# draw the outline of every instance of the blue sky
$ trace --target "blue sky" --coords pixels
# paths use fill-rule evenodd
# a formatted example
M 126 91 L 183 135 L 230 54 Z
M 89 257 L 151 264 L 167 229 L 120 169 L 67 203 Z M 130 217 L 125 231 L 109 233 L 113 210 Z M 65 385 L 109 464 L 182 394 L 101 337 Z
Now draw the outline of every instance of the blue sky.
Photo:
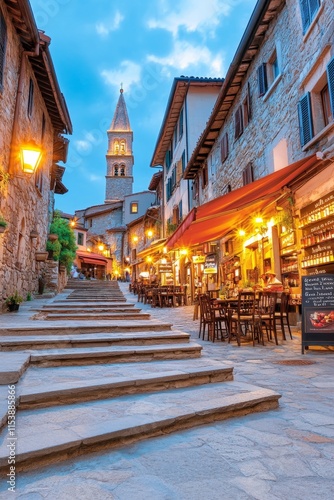
M 37 26 L 52 38 L 50 48 L 60 86 L 68 106 L 74 130 L 70 140 L 69 154 L 63 181 L 69 191 L 66 195 L 56 195 L 56 208 L 68 213 L 104 202 L 106 166 L 107 134 L 119 95 L 120 86 L 122 82 L 130 121 L 134 136 L 134 192 L 146 190 L 156 169 L 149 167 L 174 78 L 179 76 L 224 77 L 255 6 L 257 0 L 125 0 L 118 2 L 107 0 L 30 0 Z

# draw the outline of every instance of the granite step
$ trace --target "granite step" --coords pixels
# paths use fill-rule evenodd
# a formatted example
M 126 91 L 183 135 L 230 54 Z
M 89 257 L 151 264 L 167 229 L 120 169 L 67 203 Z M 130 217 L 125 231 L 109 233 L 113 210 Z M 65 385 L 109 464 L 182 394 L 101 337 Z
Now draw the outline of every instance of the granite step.
M 127 310 L 135 312 L 142 309 L 135 307 L 134 308 L 135 304 L 120 302 L 119 303 L 113 302 L 105 302 L 93 301 L 82 303 L 81 301 L 77 301 L 69 304 L 67 301 L 55 301 L 49 304 L 45 305 L 44 304 L 40 310 L 51 309 L 58 310 L 62 311 L 67 309 L 71 311 L 76 310 L 83 308 L 86 310 L 89 308 L 108 308 L 110 311 L 115 309 L 123 311 Z
M 37 313 L 34 319 L 44 319 L 50 321 L 67 321 L 72 320 L 76 321 L 103 320 L 124 320 L 128 321 L 133 320 L 138 321 L 149 320 L 152 316 L 148 313 L 141 313 L 129 311 L 123 312 L 117 312 L 117 310 L 114 312 L 100 312 L 94 313 L 89 311 L 83 312 L 73 312 L 65 313 L 67 312 L 49 313 L 42 310 Z
M 116 345 L 150 345 L 184 343 L 189 341 L 190 334 L 179 331 L 172 330 L 165 332 L 155 332 L 115 333 L 88 333 L 61 335 L 48 335 L 4 336 L 0 337 L 0 351 L 8 351 L 34 349 L 42 349 L 90 347 L 100 347 Z
M 195 365 L 188 368 L 163 369 L 159 372 L 136 374 L 132 373 L 126 376 L 113 376 L 90 380 L 75 380 L 50 384 L 42 378 L 43 374 L 41 372 L 41 382 L 36 387 L 24 387 L 18 391 L 18 404 L 19 410 L 71 404 L 86 401 L 99 400 L 134 394 L 162 391 L 177 388 L 195 386 L 233 380 L 233 367 L 212 367 L 208 366 L 202 367 Z
M 167 331 L 171 330 L 172 325 L 169 323 L 163 323 L 157 320 L 143 320 L 139 322 L 129 321 L 116 322 L 116 321 L 101 322 L 96 319 L 95 321 L 88 325 L 84 322 L 71 324 L 67 321 L 65 321 L 61 324 L 54 325 L 47 322 L 43 322 L 35 321 L 35 325 L 31 326 L 4 327 L 0 327 L 0 338 L 3 336 L 40 335 L 65 335 L 72 334 L 95 333 L 100 333 L 104 332 L 111 333 L 143 332 L 150 331 L 152 332 Z
M 16 462 L 16 471 L 37 468 L 43 465 L 62 461 L 92 452 L 121 447 L 134 442 L 152 437 L 161 436 L 192 427 L 242 416 L 256 412 L 277 409 L 280 395 L 274 391 L 239 382 L 230 382 L 208 384 L 201 386 L 173 389 L 166 391 L 124 396 L 116 398 L 62 406 L 58 408 L 53 407 L 19 411 L 16 417 L 16 433 L 12 443 L 15 448 Z M 5 475 L 8 469 L 8 442 L 7 428 L 1 433 L 0 460 L 0 467 Z
M 181 343 L 157 345 L 137 346 L 128 345 L 84 348 L 83 347 L 71 348 L 45 349 L 25 351 L 30 353 L 30 363 L 42 366 L 74 366 L 104 363 L 111 363 L 147 361 L 196 358 L 201 356 L 202 346 L 191 341 L 186 343 Z

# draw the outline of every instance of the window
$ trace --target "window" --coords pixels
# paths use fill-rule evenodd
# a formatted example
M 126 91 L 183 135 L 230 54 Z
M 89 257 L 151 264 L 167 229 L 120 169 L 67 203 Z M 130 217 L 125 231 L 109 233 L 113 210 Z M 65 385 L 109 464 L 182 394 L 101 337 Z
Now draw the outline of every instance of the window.
M 130 213 L 133 214 L 137 214 L 138 212 L 138 202 L 131 202 L 130 207 Z
M 235 116 L 235 139 L 237 139 L 242 135 L 243 131 L 243 125 L 242 108 L 243 107 L 239 106 L 236 111 Z
M 251 119 L 251 99 L 250 86 L 248 81 L 247 88 L 247 94 L 243 101 L 242 105 L 243 123 L 244 129 L 248 125 Z
M 46 121 L 44 113 L 42 115 L 41 135 L 41 140 L 43 141 L 45 133 L 46 123 Z
M 124 139 L 120 141 L 120 152 L 121 154 L 125 154 L 126 150 L 126 143 Z
M 315 16 L 319 9 L 320 5 L 320 0 L 300 0 L 301 15 L 302 17 L 303 33 L 305 33 L 306 32 Z
M 119 174 L 119 168 L 120 167 L 116 166 L 114 168 L 114 176 L 118 176 Z
M 125 176 L 125 168 L 123 165 L 120 170 L 120 174 L 121 176 Z
M 298 112 L 301 146 L 303 147 L 323 130 L 328 125 L 333 123 L 334 109 L 334 57 L 328 63 L 325 73 L 322 69 L 324 61 L 320 61 L 319 70 L 314 72 L 315 75 L 305 87 L 306 92 L 301 98 L 298 104 Z
M 31 118 L 33 106 L 34 90 L 34 84 L 32 80 L 33 79 L 30 79 L 29 86 L 28 105 L 27 110 L 29 118 L 30 116 Z
M 166 153 L 165 158 L 165 163 L 167 171 L 168 171 L 171 165 L 171 152 L 169 149 Z
M 262 63 L 258 68 L 257 73 L 258 71 L 258 81 L 259 97 L 263 96 L 268 91 L 280 74 L 279 60 L 276 48 L 275 49 L 266 63 Z M 280 49 L 280 44 L 278 44 L 278 48 Z
M 179 120 L 179 141 L 182 137 L 183 133 L 183 107 L 180 113 Z
M 248 163 L 244 170 L 243 169 L 242 175 L 243 181 L 243 185 L 245 185 L 249 184 L 254 181 L 253 172 L 253 167 L 251 163 Z
M 120 141 L 116 140 L 114 142 L 114 154 L 119 154 L 119 142 Z
M 77 244 L 82 246 L 84 243 L 84 234 L 80 232 L 78 232 L 77 235 Z
M 223 136 L 222 140 L 221 141 L 221 162 L 223 163 L 227 158 L 229 153 L 228 142 L 228 136 L 227 131 Z
M 3 80 L 5 61 L 6 44 L 7 40 L 7 30 L 4 18 L 2 13 L 0 10 L 0 92 L 3 88 Z
M 182 165 L 182 173 L 184 173 L 186 166 L 185 151 L 183 151 L 181 159 Z
M 266 67 L 266 63 L 262 63 L 261 66 L 259 66 L 257 71 L 258 75 L 258 77 L 259 97 L 263 96 L 267 91 L 268 89 L 267 74 Z

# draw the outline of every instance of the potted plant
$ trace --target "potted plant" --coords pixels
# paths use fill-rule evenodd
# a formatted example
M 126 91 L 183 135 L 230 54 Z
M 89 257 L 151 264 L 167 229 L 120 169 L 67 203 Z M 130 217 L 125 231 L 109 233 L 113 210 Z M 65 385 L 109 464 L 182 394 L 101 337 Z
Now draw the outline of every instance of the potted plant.
M 46 251 L 36 251 L 35 256 L 36 261 L 44 261 L 46 260 L 48 256 L 48 252 Z
M 7 298 L 5 302 L 10 312 L 11 311 L 17 311 L 19 310 L 19 306 L 23 301 L 23 297 L 19 295 L 17 291 L 15 291 L 15 293 Z
M 1 213 L 0 216 L 0 233 L 3 233 L 5 230 L 7 226 L 7 222 L 6 221 L 2 215 Z

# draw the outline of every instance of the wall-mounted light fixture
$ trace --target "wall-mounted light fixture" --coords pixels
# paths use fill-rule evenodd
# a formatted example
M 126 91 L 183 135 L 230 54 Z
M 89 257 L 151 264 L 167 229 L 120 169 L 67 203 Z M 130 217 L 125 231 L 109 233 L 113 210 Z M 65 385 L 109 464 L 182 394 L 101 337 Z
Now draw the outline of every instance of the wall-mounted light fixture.
M 42 155 L 41 149 L 33 142 L 32 142 L 27 145 L 21 147 L 21 163 L 23 172 L 30 174 L 35 172 L 40 162 Z

